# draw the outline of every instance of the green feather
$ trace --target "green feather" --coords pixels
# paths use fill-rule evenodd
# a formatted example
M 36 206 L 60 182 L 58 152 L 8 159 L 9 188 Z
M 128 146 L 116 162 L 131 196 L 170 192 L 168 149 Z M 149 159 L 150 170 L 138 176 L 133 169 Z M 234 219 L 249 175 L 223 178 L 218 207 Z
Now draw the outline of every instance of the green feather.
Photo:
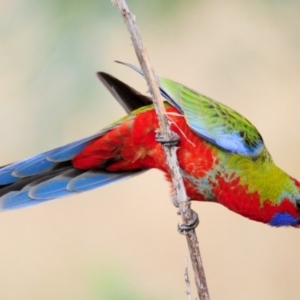
M 264 149 L 264 144 L 261 136 L 257 130 L 248 120 L 232 109 L 212 99 L 169 79 L 163 78 L 158 78 L 158 80 L 162 93 L 170 103 L 181 110 L 188 124 L 196 133 L 217 146 L 231 153 L 235 153 L 251 157 L 256 160 Z

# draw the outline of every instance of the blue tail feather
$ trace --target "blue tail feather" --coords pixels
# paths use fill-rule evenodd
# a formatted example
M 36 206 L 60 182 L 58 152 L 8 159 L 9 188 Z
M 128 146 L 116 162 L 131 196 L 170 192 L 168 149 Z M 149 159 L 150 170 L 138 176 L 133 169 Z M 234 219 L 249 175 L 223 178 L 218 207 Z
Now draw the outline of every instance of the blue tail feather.
M 53 162 L 49 161 L 43 157 L 36 157 L 38 158 L 29 162 L 25 163 L 13 171 L 12 174 L 15 177 L 20 178 L 24 178 L 26 177 L 35 175 L 50 170 L 56 164 Z
M 112 173 L 103 171 L 92 170 L 86 172 L 71 180 L 68 185 L 68 190 L 72 191 L 83 192 L 92 189 L 104 186 L 114 182 L 122 180 L 128 177 L 131 177 L 136 174 L 141 172 L 143 171 L 132 171 Z
M 37 175 L 50 170 L 54 169 L 58 163 L 65 162 L 70 160 L 77 154 L 92 140 L 96 138 L 101 136 L 114 127 L 114 125 L 98 133 L 88 137 L 63 146 L 26 159 L 0 168 L 0 186 L 13 183 L 25 177 Z
M 66 145 L 55 149 L 48 152 L 47 155 L 47 160 L 49 161 L 56 162 L 60 162 L 72 159 L 75 155 L 82 151 L 83 149 L 86 145 L 88 143 L 92 140 L 101 136 L 116 126 L 112 126 L 98 133 Z
M 123 180 L 144 172 L 143 170 L 111 173 L 111 172 L 92 170 L 94 171 L 82 171 L 76 170 L 70 167 L 70 169 L 63 173 L 42 182 L 38 183 L 34 181 L 18 191 L 11 191 L 0 197 L 0 211 L 9 210 L 27 207 L 47 201 L 58 198 L 86 191 L 107 185 L 118 181 Z
M 65 196 L 66 196 L 71 193 L 70 192 L 67 188 L 67 186 L 71 178 L 67 176 L 63 173 L 56 177 L 52 178 L 41 183 L 37 185 L 36 185 L 30 189 L 28 194 L 31 199 L 40 200 L 59 198 Z M 75 170 L 70 170 L 73 171 Z
M 28 195 L 28 191 L 22 191 L 18 192 L 11 192 L 0 198 L 0 211 L 5 211 L 18 209 L 42 203 L 48 200 L 49 199 L 47 199 L 43 201 L 31 199 Z
M 13 169 L 6 169 L 5 171 L 1 172 L 0 179 L 0 187 L 1 185 L 5 185 L 11 183 L 12 183 L 18 180 L 17 178 L 12 175 L 12 173 Z
M 0 168 L 0 210 L 8 210 L 25 207 L 44 202 L 53 199 L 89 190 L 106 185 L 110 183 L 130 177 L 142 171 L 132 171 L 116 173 L 111 173 L 104 170 L 94 170 L 90 171 L 82 170 L 78 170 L 74 168 L 71 161 L 74 156 L 81 152 L 86 145 L 92 140 L 101 136 L 118 125 L 114 125 L 98 133 L 91 136 L 66 145 Z
M 104 169 L 104 164 L 97 169 L 89 170 L 80 170 L 75 168 L 72 163 L 72 159 L 83 150 L 86 145 L 96 138 L 100 137 L 120 124 L 121 123 L 113 123 L 115 124 L 94 135 L 26 159 L 0 168 L 0 211 L 9 210 L 26 207 L 45 202 L 58 198 L 86 191 L 100 187 L 138 175 L 147 170 L 136 170 L 120 172 L 109 172 Z M 109 75 L 98 73 L 98 76 L 105 85 L 122 105 L 128 113 L 141 107 L 152 103 L 151 98 L 142 95 L 130 87 Z M 143 75 L 139 68 L 132 67 L 138 72 Z M 105 166 L 109 165 L 110 161 L 105 162 Z

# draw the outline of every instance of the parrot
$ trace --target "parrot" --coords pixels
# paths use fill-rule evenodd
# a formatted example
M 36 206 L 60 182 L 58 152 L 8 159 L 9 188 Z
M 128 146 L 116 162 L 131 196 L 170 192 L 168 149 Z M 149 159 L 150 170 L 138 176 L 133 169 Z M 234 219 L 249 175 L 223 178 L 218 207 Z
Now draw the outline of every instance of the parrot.
M 189 200 L 219 203 L 230 210 L 251 220 L 277 227 L 283 226 L 300 227 L 300 182 L 287 174 L 275 164 L 265 145 L 262 137 L 254 125 L 239 113 L 223 104 L 179 83 L 166 78 L 156 76 L 160 92 L 163 97 L 166 114 L 171 129 L 179 138 L 176 151 L 180 170 Z M 146 171 L 154 168 L 163 172 L 167 180 L 171 183 L 170 170 L 166 162 L 163 145 L 157 138 L 159 124 L 151 96 L 143 94 L 106 72 L 98 72 L 97 77 L 125 110 L 126 116 L 92 135 L 52 150 L 0 167 L 0 211 L 7 211 L 26 207 L 101 187 L 139 175 Z M 126 65 L 143 75 L 142 71 L 130 64 Z

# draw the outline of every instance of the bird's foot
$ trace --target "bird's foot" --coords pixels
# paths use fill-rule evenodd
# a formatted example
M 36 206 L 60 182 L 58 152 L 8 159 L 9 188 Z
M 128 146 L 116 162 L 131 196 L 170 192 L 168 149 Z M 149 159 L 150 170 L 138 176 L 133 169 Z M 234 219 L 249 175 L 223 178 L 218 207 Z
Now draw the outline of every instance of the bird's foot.
M 195 211 L 191 210 L 192 212 L 192 218 L 187 222 L 189 223 L 183 224 L 178 224 L 178 228 L 177 229 L 180 234 L 186 234 L 190 231 L 195 229 L 198 226 L 199 222 L 198 214 Z
M 171 133 L 171 137 L 167 137 L 160 134 L 162 133 L 158 132 L 157 132 L 155 137 L 156 141 L 162 144 L 163 146 L 170 147 L 176 146 L 180 140 L 180 138 L 178 134 L 174 132 Z

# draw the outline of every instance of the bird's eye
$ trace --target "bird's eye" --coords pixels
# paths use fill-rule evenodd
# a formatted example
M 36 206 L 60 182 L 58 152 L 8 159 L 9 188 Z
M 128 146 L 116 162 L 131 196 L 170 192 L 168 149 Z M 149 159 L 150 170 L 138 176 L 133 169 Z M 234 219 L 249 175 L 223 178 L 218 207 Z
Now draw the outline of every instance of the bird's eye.
M 297 208 L 300 212 L 300 199 L 296 199 L 295 202 Z

